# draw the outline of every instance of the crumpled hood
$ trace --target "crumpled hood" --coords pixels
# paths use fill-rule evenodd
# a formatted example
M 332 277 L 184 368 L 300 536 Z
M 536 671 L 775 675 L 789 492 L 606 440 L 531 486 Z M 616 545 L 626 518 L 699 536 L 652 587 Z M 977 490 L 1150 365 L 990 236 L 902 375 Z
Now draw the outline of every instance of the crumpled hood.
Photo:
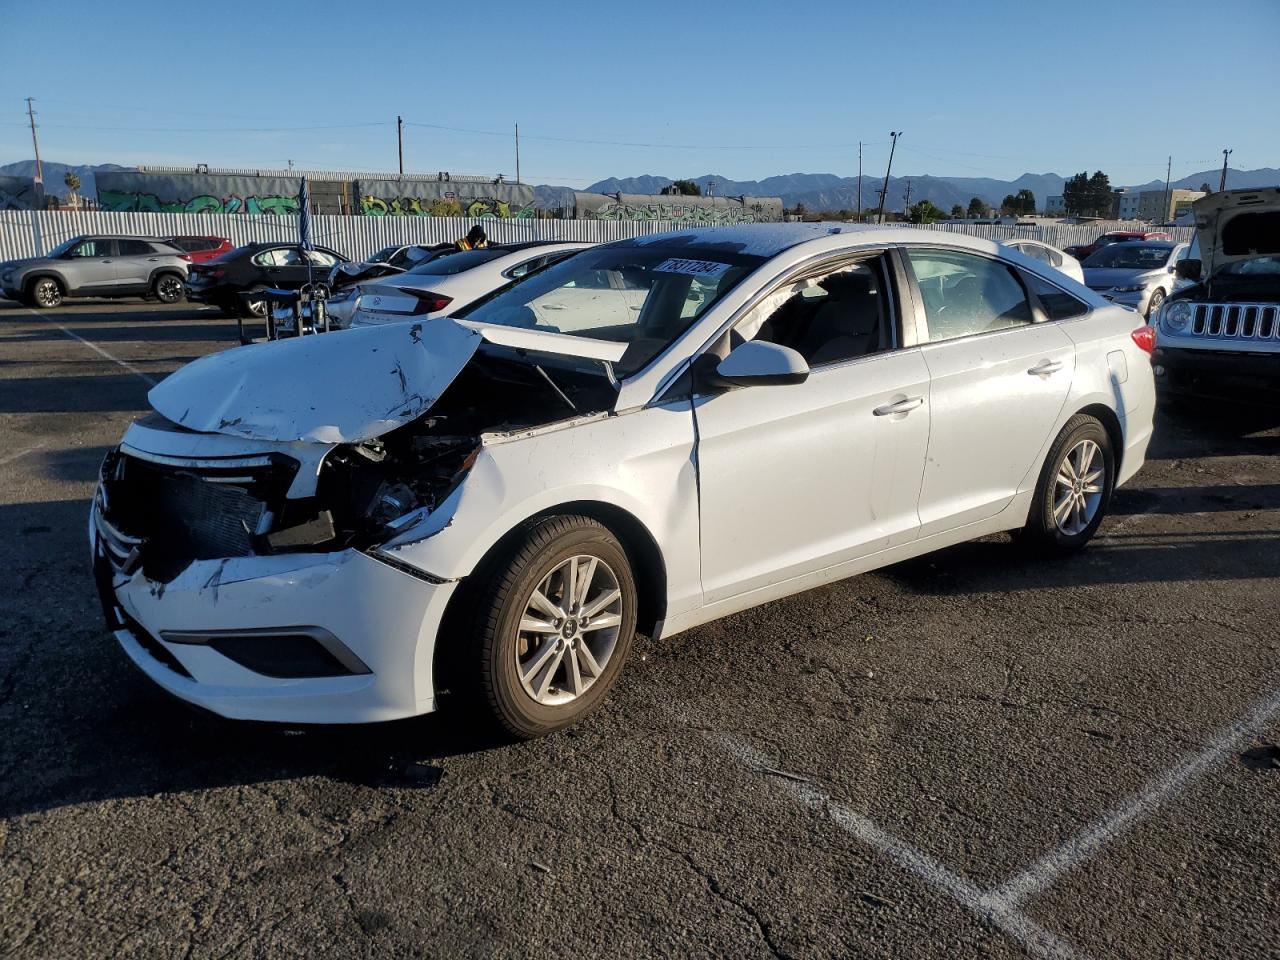
M 382 435 L 413 420 L 427 411 L 466 365 L 484 340 L 531 350 L 617 361 L 626 345 L 539 331 L 515 329 L 442 318 L 421 322 L 399 323 L 238 347 L 195 360 L 161 382 L 147 394 L 152 407 L 165 418 L 190 430 L 281 442 L 304 441 L 323 443 L 358 442 Z
M 1212 193 L 1193 202 L 1192 208 L 1200 251 L 1203 277 L 1209 277 L 1228 264 L 1261 256 L 1280 254 L 1280 186 L 1267 188 L 1234 190 Z

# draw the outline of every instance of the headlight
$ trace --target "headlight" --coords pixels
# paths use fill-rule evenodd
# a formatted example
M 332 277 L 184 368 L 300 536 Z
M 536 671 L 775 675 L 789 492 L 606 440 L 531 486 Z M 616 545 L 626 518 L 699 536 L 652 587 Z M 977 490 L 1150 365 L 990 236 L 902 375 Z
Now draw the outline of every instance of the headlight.
M 1190 322 L 1193 312 L 1192 304 L 1184 300 L 1164 304 L 1162 308 L 1159 321 L 1169 332 L 1176 333 L 1185 329 Z
M 1119 286 L 1113 287 L 1113 292 L 1120 293 L 1131 293 L 1144 291 L 1147 287 L 1143 284 L 1134 284 L 1136 285 Z

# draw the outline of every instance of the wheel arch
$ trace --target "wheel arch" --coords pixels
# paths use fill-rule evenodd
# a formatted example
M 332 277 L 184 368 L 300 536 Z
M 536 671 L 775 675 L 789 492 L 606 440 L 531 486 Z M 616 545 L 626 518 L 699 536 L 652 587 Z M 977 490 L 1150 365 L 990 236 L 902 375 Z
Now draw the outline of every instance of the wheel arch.
M 1100 421 L 1106 431 L 1111 442 L 1113 456 L 1115 463 L 1115 476 L 1120 476 L 1124 450 L 1124 429 L 1119 417 L 1112 408 L 1102 403 L 1094 403 L 1077 410 L 1075 415 L 1081 414 L 1091 416 Z
M 30 295 L 33 287 L 36 282 L 43 279 L 53 279 L 61 289 L 63 296 L 69 296 L 70 288 L 65 278 L 55 270 L 43 269 L 24 276 L 22 289 L 25 294 Z
M 172 266 L 160 266 L 152 270 L 148 279 L 148 288 L 153 287 L 162 275 L 172 275 L 185 283 L 187 278 L 179 268 Z

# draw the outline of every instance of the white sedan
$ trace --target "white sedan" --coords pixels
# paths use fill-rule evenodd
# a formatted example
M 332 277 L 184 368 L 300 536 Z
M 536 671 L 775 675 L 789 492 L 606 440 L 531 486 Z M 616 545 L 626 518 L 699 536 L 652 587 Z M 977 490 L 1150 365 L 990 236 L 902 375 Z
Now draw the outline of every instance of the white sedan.
M 1084 275 L 1082 266 L 1079 260 L 1062 250 L 1044 242 L 1031 239 L 1016 238 L 1002 241 L 1002 245 L 1026 255 L 1062 272 L 1078 283 L 1084 284 Z
M 1014 531 L 1043 554 L 1071 554 L 1097 532 L 1114 490 L 1140 470 L 1153 428 L 1152 327 L 1054 270 L 981 239 L 908 229 L 777 224 L 673 232 L 597 246 L 537 273 L 458 315 L 236 348 L 191 362 L 149 392 L 156 414 L 133 423 L 105 461 L 89 521 L 97 582 L 114 636 L 129 657 L 167 691 L 225 716 L 296 723 L 388 720 L 437 710 L 442 690 L 483 706 L 512 734 L 529 738 L 566 726 L 600 703 L 621 672 L 637 630 L 660 639 L 768 601 L 997 531 Z M 593 309 L 548 310 L 588 299 Z
M 533 241 L 485 248 L 438 257 L 400 274 L 356 286 L 348 298 L 350 327 L 367 326 L 454 313 L 506 284 L 593 245 L 589 243 Z

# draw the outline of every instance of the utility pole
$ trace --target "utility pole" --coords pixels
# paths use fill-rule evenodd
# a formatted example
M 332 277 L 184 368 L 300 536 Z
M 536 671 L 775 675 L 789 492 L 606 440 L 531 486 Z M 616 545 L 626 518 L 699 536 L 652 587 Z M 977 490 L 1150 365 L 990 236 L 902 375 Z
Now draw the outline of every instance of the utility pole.
M 1169 200 L 1170 196 L 1171 156 L 1168 159 L 1166 175 L 1166 179 L 1161 220 L 1162 223 L 1170 218 Z
M 520 159 L 520 152 L 519 129 L 518 122 L 515 125 L 515 152 L 516 174 L 516 183 L 521 184 Z
M 891 148 L 885 179 L 882 187 L 877 218 L 878 222 L 883 224 L 884 220 L 884 209 L 887 192 L 889 185 L 889 178 L 891 170 L 894 153 L 896 149 L 896 141 L 902 132 L 891 132 L 890 135 L 892 139 Z
M 399 175 L 402 179 L 404 175 L 403 127 L 403 119 L 398 114 L 397 120 L 398 155 L 399 165 Z
M 857 195 L 857 214 L 856 219 L 860 222 L 862 218 L 861 211 L 862 189 L 862 142 L 858 143 L 858 172 Z
M 909 177 L 906 186 L 904 205 L 904 210 L 909 216 L 911 189 L 911 181 Z
M 1223 149 L 1223 166 L 1220 179 L 1219 192 L 1225 191 L 1228 166 L 1228 158 L 1233 151 L 1232 149 Z
M 35 173 L 34 180 L 37 185 L 43 185 L 42 168 L 35 122 L 35 114 L 33 108 L 33 97 L 27 97 L 28 111 L 33 143 L 34 156 L 35 162 Z

